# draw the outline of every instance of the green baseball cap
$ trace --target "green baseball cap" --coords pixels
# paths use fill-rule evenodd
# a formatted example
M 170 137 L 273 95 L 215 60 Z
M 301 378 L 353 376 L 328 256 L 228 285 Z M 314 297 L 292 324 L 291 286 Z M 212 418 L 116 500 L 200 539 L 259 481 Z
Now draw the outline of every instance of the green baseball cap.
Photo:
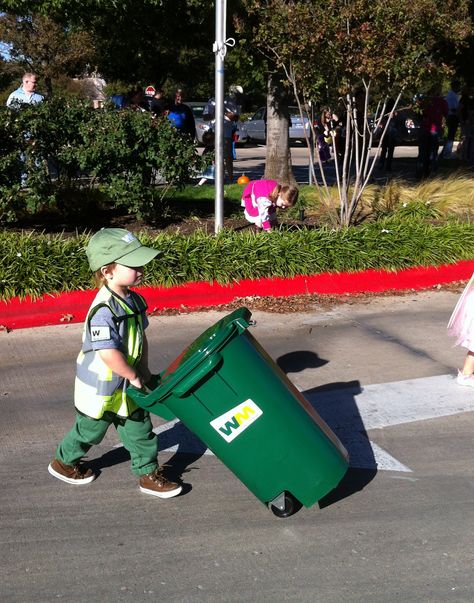
M 158 255 L 159 251 L 142 245 L 138 239 L 130 232 L 124 229 L 118 228 L 103 228 L 92 236 L 86 248 L 86 253 L 91 270 L 94 272 L 103 266 L 115 262 L 128 267 L 140 267 L 148 263 Z

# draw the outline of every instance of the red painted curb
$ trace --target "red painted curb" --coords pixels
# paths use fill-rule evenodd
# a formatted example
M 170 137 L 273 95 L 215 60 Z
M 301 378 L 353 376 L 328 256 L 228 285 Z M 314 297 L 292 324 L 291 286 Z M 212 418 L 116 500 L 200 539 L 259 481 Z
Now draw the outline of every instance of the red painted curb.
M 284 297 L 301 294 L 338 294 L 376 292 L 413 289 L 418 290 L 449 282 L 468 279 L 474 271 L 474 259 L 457 263 L 433 267 L 417 267 L 394 272 L 383 270 L 371 270 L 349 273 L 327 273 L 289 278 L 264 278 L 256 280 L 243 280 L 230 285 L 202 282 L 189 283 L 173 287 L 144 287 L 140 289 L 147 301 L 150 311 L 168 308 L 182 308 L 186 310 L 198 307 L 210 307 L 231 302 L 237 298 L 251 296 L 264 296 Z M 84 321 L 88 309 L 95 294 L 94 290 L 87 290 L 48 295 L 38 300 L 14 298 L 8 301 L 0 301 L 0 325 L 9 329 L 15 329 Z

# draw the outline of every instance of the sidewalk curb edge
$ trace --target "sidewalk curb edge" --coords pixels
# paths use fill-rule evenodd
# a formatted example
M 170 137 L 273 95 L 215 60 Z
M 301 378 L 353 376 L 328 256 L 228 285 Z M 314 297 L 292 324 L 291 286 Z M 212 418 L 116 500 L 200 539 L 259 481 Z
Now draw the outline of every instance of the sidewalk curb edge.
M 330 294 L 337 295 L 389 291 L 420 290 L 451 282 L 469 279 L 474 270 L 474 260 L 468 260 L 439 266 L 416 267 L 398 271 L 376 270 L 367 270 L 359 272 L 325 273 L 287 278 L 263 278 L 255 280 L 245 279 L 232 284 L 224 285 L 206 282 L 194 282 L 172 287 L 143 287 L 138 290 L 145 296 L 150 313 L 166 309 L 181 309 L 188 312 L 197 307 L 210 307 L 231 302 L 237 298 L 251 296 L 272 297 L 283 297 L 305 294 Z M 0 326 L 7 330 L 70 323 L 83 322 L 95 294 L 95 290 L 85 290 L 45 295 L 37 300 L 13 298 L 7 301 L 0 301 Z

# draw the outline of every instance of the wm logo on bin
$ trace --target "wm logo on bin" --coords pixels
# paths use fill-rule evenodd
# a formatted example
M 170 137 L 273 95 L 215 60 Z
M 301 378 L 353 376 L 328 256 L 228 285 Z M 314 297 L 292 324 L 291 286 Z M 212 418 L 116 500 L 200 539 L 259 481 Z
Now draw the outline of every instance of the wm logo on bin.
M 257 419 L 264 413 L 250 398 L 244 402 L 230 410 L 224 414 L 210 422 L 210 425 L 229 443 L 239 435 Z

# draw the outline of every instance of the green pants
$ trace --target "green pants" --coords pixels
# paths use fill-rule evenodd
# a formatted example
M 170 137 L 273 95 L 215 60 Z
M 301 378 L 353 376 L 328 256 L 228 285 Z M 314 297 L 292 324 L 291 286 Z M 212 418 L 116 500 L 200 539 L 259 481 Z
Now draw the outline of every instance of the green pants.
M 158 441 L 157 436 L 152 432 L 153 427 L 148 412 L 140 409 L 127 418 L 120 417 L 113 413 L 105 413 L 101 419 L 95 419 L 76 413 L 75 425 L 59 445 L 56 452 L 57 459 L 68 465 L 72 465 L 78 462 L 89 450 L 95 444 L 99 444 L 104 437 L 110 425 L 114 425 L 123 444 L 130 454 L 131 458 L 131 471 L 138 476 L 152 472 L 157 467 Z

